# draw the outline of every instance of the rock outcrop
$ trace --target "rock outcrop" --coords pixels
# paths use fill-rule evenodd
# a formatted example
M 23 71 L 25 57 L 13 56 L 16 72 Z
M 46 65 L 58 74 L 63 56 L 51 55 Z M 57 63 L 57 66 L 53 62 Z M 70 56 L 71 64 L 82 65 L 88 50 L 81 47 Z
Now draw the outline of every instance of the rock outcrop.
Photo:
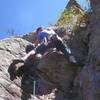
M 71 65 L 67 59 L 66 60 L 64 56 L 62 53 L 58 52 L 50 52 L 45 54 L 42 59 L 36 58 L 38 57 L 29 60 L 25 65 L 21 64 L 20 63 L 15 66 L 14 66 L 11 64 L 13 59 L 18 58 L 19 58 L 25 55 L 25 47 L 29 44 L 35 40 L 35 32 L 31 32 L 30 34 L 25 35 L 18 38 L 16 36 L 14 39 L 14 37 L 6 39 L 0 41 L 0 55 L 1 59 L 0 72 L 0 80 L 1 78 L 0 85 L 1 85 L 0 90 L 0 100 L 33 100 L 35 97 L 35 100 L 70 100 L 74 97 L 78 98 L 78 92 L 76 87 L 80 88 L 77 86 L 75 86 L 74 82 L 76 79 L 76 77 L 81 70 L 82 69 L 78 67 L 80 66 L 75 66 Z M 82 62 L 85 61 L 87 54 L 87 48 L 84 44 L 83 42 L 84 32 L 84 28 L 79 31 L 75 33 L 73 31 L 69 24 L 68 26 L 62 27 L 55 27 L 57 26 L 52 27 L 56 33 L 64 39 L 67 44 L 71 47 L 72 51 L 75 55 L 78 61 Z M 80 98 L 76 100 L 81 100 Z M 34 81 L 37 84 L 35 85 Z M 77 38 L 78 36 L 78 40 Z M 81 44 L 81 48 L 80 46 Z
M 2 40 L 0 40 L 0 100 L 100 100 L 100 55 L 99 57 L 100 51 L 100 21 L 100 2 L 96 0 L 91 0 L 91 2 L 93 13 L 91 17 L 90 22 L 87 27 L 79 27 L 79 29 L 75 32 L 74 33 L 71 27 L 70 29 L 68 25 L 64 27 L 55 27 L 57 26 L 52 27 L 56 32 L 59 36 L 61 36 L 70 47 L 77 60 L 81 62 L 86 62 L 84 67 L 80 66 L 76 66 L 69 63 L 69 62 L 64 56 L 61 52 L 55 51 L 50 50 L 48 53 L 48 51 L 40 58 L 37 56 L 27 60 L 28 61 L 24 64 L 20 63 L 15 65 L 11 64 L 13 59 L 23 57 L 25 54 L 25 49 L 27 45 L 31 44 L 35 39 L 35 32 L 33 32 L 27 35 L 19 37 L 20 38 L 14 37 Z M 74 1 L 76 0 L 72 0 L 70 1 Z
M 18 38 L 12 38 L 14 37 L 6 39 L 0 41 L 0 51 L 1 63 L 0 67 L 1 71 L 0 70 L 1 76 L 0 75 L 1 82 L 0 80 L 1 90 L 0 95 L 1 95 L 0 99 L 5 100 L 15 100 L 13 99 L 20 100 L 26 100 L 30 99 L 31 100 L 35 98 L 37 100 L 68 100 L 72 99 L 73 95 L 77 96 L 77 89 L 74 90 L 74 82 L 75 78 L 78 74 L 79 73 L 81 68 L 78 67 L 80 66 L 75 66 L 71 65 L 67 59 L 65 59 L 64 55 L 60 52 L 56 52 L 56 51 L 47 53 L 43 56 L 41 60 L 37 58 L 38 57 L 29 60 L 25 65 L 21 64 L 17 64 L 16 66 L 12 66 L 12 60 L 16 58 L 19 58 L 25 55 L 25 48 L 28 44 L 32 44 L 24 39 Z M 54 29 L 61 37 L 65 39 L 65 40 L 71 47 L 73 51 L 77 50 L 78 55 L 76 55 L 76 58 L 81 61 L 84 61 L 85 57 L 86 59 L 86 54 L 83 52 L 87 52 L 86 49 L 82 43 L 82 38 L 78 39 L 74 36 L 79 37 L 84 35 L 80 35 L 81 33 L 82 32 L 75 33 L 76 35 L 71 35 L 64 27 L 60 28 L 59 27 L 55 27 Z M 35 96 L 33 95 L 34 93 L 34 82 L 36 82 L 35 91 Z M 71 41 L 72 36 L 74 37 L 74 38 L 72 42 L 68 42 Z M 78 47 L 81 45 L 81 48 Z M 76 45 L 74 44 L 79 43 Z
M 74 7 L 75 9 L 75 7 L 79 10 L 85 11 L 84 10 L 80 5 L 81 4 L 78 4 L 76 0 L 70 0 L 65 8 L 68 9 L 71 7 Z
M 100 100 L 100 8 L 99 4 L 100 6 L 100 1 L 96 0 L 90 0 L 93 13 L 91 17 L 89 26 L 88 27 L 89 43 L 88 41 L 89 45 L 89 50 L 88 54 L 87 63 L 82 71 L 80 79 L 81 81 L 80 80 L 81 84 L 82 94 L 83 99 L 81 100 Z
M 0 40 L 0 100 L 20 100 L 19 98 L 21 95 L 21 84 L 20 79 L 13 81 L 10 80 L 10 75 L 9 77 L 8 69 L 10 65 L 11 64 L 13 59 L 18 58 L 19 58 L 25 55 L 25 46 L 29 44 L 30 43 L 20 38 L 7 38 L 9 39 Z
M 30 100 L 28 99 L 33 100 L 35 97 L 35 100 L 68 100 L 72 98 L 72 94 L 73 80 L 74 80 L 76 75 L 77 75 L 78 69 L 77 67 L 73 66 L 67 61 L 62 53 L 58 52 L 50 52 L 44 55 L 42 59 L 36 58 L 29 59 L 25 65 L 24 65 L 20 63 L 15 66 L 12 65 L 12 60 L 16 58 L 19 58 L 25 55 L 25 47 L 30 43 L 20 38 L 9 38 L 0 41 L 0 58 L 1 56 L 0 65 L 1 63 L 0 68 L 0 100 Z M 36 82 L 35 89 L 34 91 L 34 82 Z

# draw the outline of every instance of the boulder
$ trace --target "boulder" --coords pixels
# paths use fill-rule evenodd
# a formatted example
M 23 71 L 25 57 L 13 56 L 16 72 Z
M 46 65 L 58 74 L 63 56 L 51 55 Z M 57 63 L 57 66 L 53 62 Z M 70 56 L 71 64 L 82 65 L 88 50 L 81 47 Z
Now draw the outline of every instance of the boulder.
M 28 61 L 24 64 L 18 63 L 20 64 L 13 65 L 12 63 L 13 59 L 19 58 L 24 56 L 25 54 L 25 47 L 31 43 L 25 40 L 20 38 L 16 38 L 12 37 L 13 38 L 3 39 L 5 40 L 0 40 L 0 58 L 1 56 L 0 64 L 1 62 L 0 69 L 0 99 L 3 100 L 15 100 L 13 99 L 20 100 L 33 100 L 35 97 L 35 100 L 70 100 L 72 96 L 73 83 L 76 75 L 77 75 L 79 68 L 70 64 L 68 60 L 69 59 L 66 59 L 62 53 L 57 51 L 46 52 L 42 59 L 41 59 L 37 56 L 27 60 Z

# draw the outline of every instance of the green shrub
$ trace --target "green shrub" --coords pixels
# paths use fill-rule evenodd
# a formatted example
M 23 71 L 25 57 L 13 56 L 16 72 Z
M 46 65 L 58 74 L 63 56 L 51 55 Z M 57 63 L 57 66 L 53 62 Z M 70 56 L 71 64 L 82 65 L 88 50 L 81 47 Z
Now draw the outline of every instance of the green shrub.
M 85 23 L 87 24 L 90 17 L 92 13 L 90 12 L 86 13 L 78 9 L 72 8 L 68 9 L 65 9 L 61 14 L 61 16 L 58 20 L 56 25 L 61 26 L 63 26 L 67 24 L 72 22 L 73 21 L 75 22 L 71 24 L 74 24 L 72 25 L 74 29 L 75 28 L 76 30 L 77 26 L 80 26 L 80 24 Z M 75 15 L 77 17 L 76 20 L 76 21 L 72 19 Z
M 63 26 L 71 21 L 72 16 L 75 15 L 75 10 L 71 8 L 72 9 L 66 9 L 62 12 L 60 17 L 57 22 L 58 27 L 59 26 Z

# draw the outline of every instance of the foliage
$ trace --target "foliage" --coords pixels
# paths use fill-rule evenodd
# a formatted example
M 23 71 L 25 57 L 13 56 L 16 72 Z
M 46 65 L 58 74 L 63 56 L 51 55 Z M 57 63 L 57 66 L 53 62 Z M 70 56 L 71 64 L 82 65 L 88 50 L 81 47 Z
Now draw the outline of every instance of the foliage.
M 89 0 L 86 0 L 84 1 L 89 2 Z
M 79 10 L 73 9 L 75 8 L 69 8 L 71 9 L 66 9 L 62 12 L 60 17 L 57 22 L 58 27 L 59 26 L 63 26 L 66 25 L 66 24 L 71 22 L 73 17 L 83 12 L 80 11 L 79 13 Z
M 87 24 L 92 13 L 93 12 L 87 12 L 83 14 L 80 14 L 77 18 L 77 23 L 75 23 L 80 25 L 82 23 L 86 23 Z
M 83 23 L 87 24 L 92 12 L 84 12 L 78 9 L 72 8 L 68 9 L 66 9 L 61 13 L 61 17 L 58 19 L 57 24 L 59 26 L 63 26 L 69 23 L 72 23 L 70 24 L 74 27 L 72 28 L 77 28 L 77 26 L 79 26 Z M 74 17 L 76 16 L 76 17 L 74 20 L 73 17 Z M 73 22 L 74 22 L 74 23 L 73 24 Z
M 69 23 L 72 16 L 72 10 L 66 9 L 61 13 L 61 17 L 58 19 L 57 24 L 57 25 L 62 26 L 68 23 L 68 21 Z

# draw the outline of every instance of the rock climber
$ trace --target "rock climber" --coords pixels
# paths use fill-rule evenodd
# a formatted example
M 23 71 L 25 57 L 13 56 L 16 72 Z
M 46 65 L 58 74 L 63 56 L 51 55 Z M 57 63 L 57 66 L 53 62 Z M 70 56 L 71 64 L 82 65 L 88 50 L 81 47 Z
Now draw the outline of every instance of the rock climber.
M 67 61 L 69 58 L 70 63 L 75 64 L 77 64 L 76 58 L 73 56 L 71 51 L 68 47 L 68 46 L 64 44 L 63 40 L 54 32 L 54 30 L 49 28 L 47 29 L 43 27 L 38 27 L 36 31 L 37 37 L 34 43 L 33 42 L 33 46 L 35 46 L 35 48 L 29 52 L 22 58 L 13 60 L 13 64 L 14 62 L 15 64 L 19 62 L 21 62 L 25 63 L 27 59 L 33 56 L 34 56 L 39 53 L 43 55 L 47 50 L 51 48 L 55 48 L 59 51 L 60 51 L 64 54 L 67 59 L 68 57 Z

